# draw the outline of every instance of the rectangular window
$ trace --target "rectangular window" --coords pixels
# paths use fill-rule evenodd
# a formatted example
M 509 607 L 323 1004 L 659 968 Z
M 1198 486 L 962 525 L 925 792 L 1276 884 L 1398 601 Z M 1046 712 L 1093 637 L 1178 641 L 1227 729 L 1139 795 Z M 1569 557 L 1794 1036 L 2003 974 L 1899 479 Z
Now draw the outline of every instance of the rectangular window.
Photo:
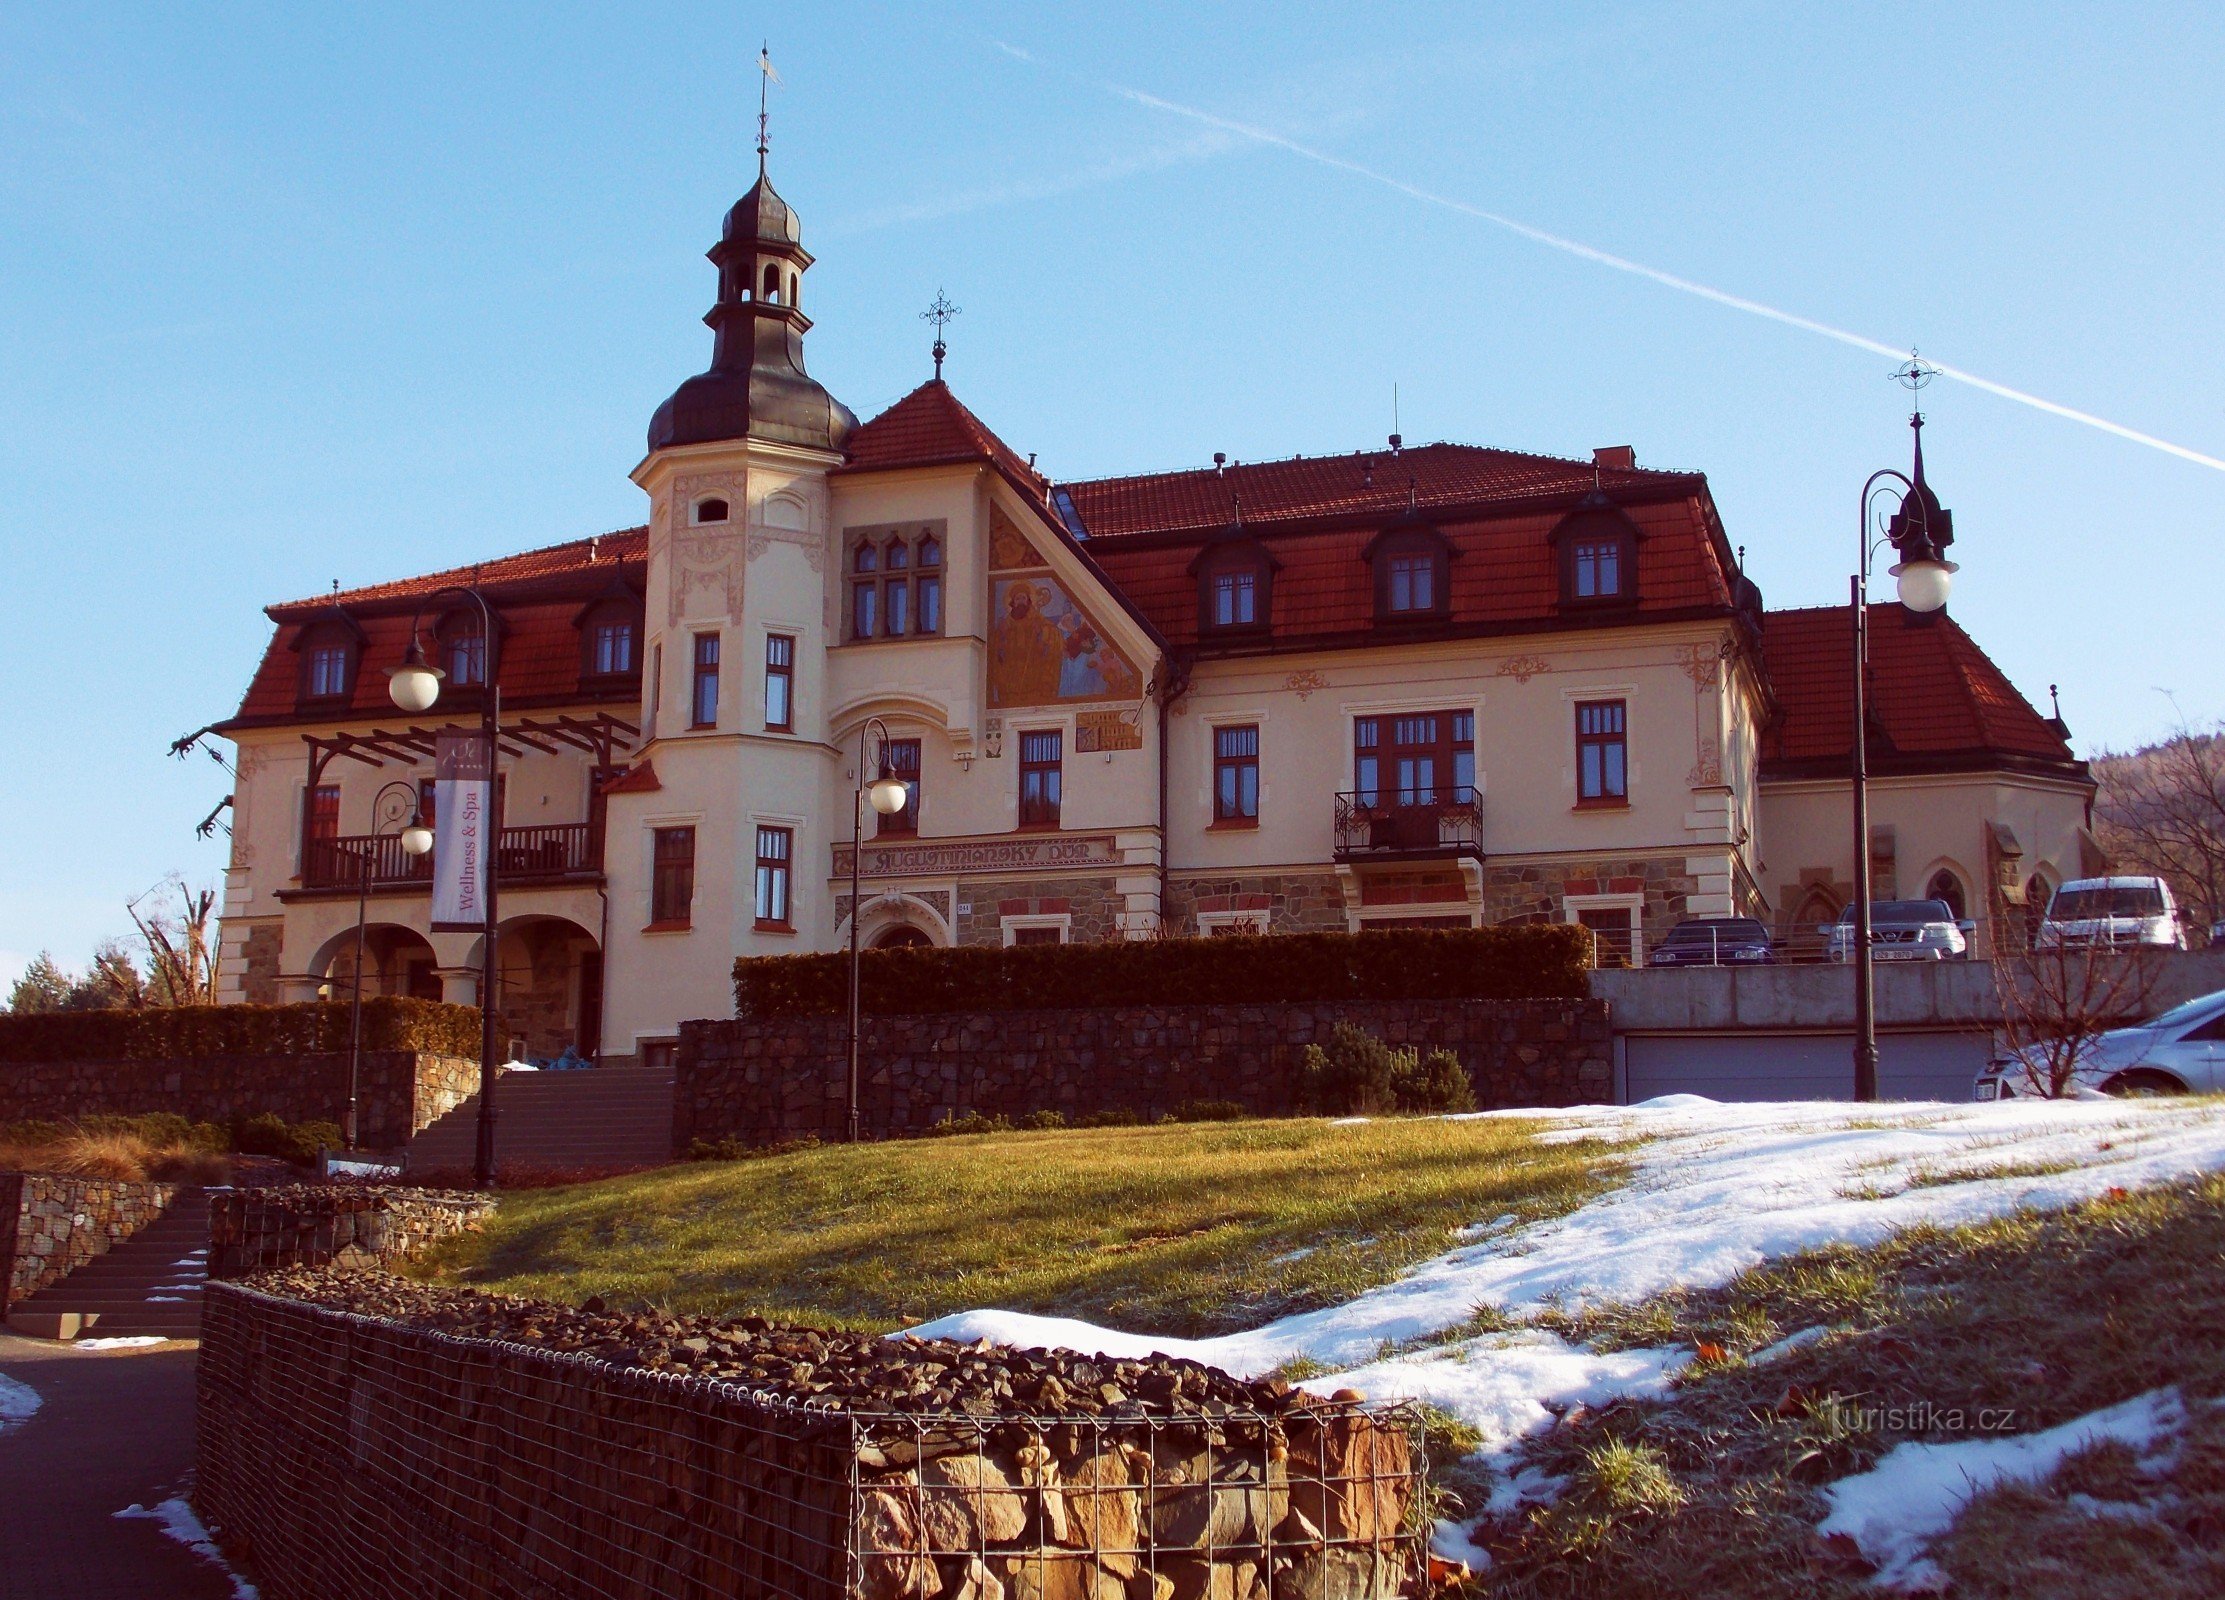
M 784 827 L 759 826 L 756 831 L 755 892 L 755 921 L 758 928 L 786 930 L 791 927 L 791 878 L 792 830 Z
M 483 687 L 486 680 L 486 640 L 483 634 L 475 631 L 450 638 L 446 643 L 444 664 L 450 688 Z
M 427 828 L 434 828 L 436 821 L 436 808 L 437 786 L 436 779 L 426 778 L 418 781 L 418 820 Z
M 1622 700 L 1577 703 L 1576 712 L 1579 803 L 1618 804 L 1627 801 L 1626 732 L 1626 708 Z
M 1257 725 L 1247 725 L 1215 728 L 1215 823 L 1225 825 L 1256 825 L 1258 817 L 1259 768 L 1258 764 L 1259 742 Z
M 692 826 L 657 828 L 653 835 L 652 925 L 663 927 L 685 927 L 691 922 L 695 850 L 695 830 Z
M 768 731 L 789 732 L 793 727 L 793 677 L 796 639 L 788 635 L 768 634 L 766 641 L 765 671 L 764 723 Z
M 1215 626 L 1227 627 L 1251 625 L 1257 621 L 1257 601 L 1258 579 L 1256 571 L 1247 569 L 1220 573 L 1213 578 L 1212 620 Z
M 716 633 L 702 633 L 695 635 L 693 693 L 692 702 L 693 726 L 700 728 L 715 727 L 718 719 L 720 636 Z
M 1010 941 L 1013 946 L 1054 946 L 1062 944 L 1064 930 L 1057 926 L 1029 926 L 1010 929 Z
M 1622 546 L 1619 540 L 1578 542 L 1574 548 L 1574 593 L 1578 599 L 1615 597 L 1622 593 Z
M 881 776 L 893 777 L 904 781 L 907 796 L 904 808 L 896 813 L 878 817 L 877 830 L 878 835 L 909 835 L 918 833 L 919 817 L 921 764 L 921 741 L 916 739 L 889 740 L 882 748 Z
M 348 669 L 350 651 L 345 644 L 318 645 L 310 650 L 307 666 L 308 695 L 313 698 L 341 697 L 349 692 Z
M 1060 822 L 1062 783 L 1061 770 L 1062 732 L 1058 730 L 1025 731 L 1020 734 L 1020 777 L 1019 822 L 1022 827 L 1058 827 Z
M 885 630 L 888 637 L 903 637 L 909 630 L 910 615 L 909 608 L 910 591 L 907 580 L 891 579 L 884 585 Z
M 1430 611 L 1435 607 L 1435 556 L 1416 553 L 1391 557 L 1389 574 L 1389 609 L 1394 612 Z
M 1378 803 L 1380 783 L 1380 723 L 1376 717 L 1362 717 L 1355 721 L 1355 776 L 1356 798 L 1360 805 L 1372 806 Z
M 1475 778 L 1474 713 L 1466 711 L 1446 711 L 1385 718 L 1365 717 L 1355 720 L 1355 782 L 1357 802 L 1363 806 L 1430 807 L 1446 803 L 1467 804 L 1473 800 Z
M 634 670 L 634 626 L 629 620 L 605 620 L 594 625 L 591 640 L 592 671 L 597 676 L 627 675 Z
M 923 573 L 917 580 L 918 598 L 918 632 L 927 635 L 939 634 L 940 630 L 940 612 L 941 578 Z
M 1594 937 L 1594 962 L 1599 967 L 1629 967 L 1635 963 L 1637 908 L 1617 906 L 1581 909 L 1577 913 L 1577 922 L 1591 931 Z
M 320 785 L 312 791 L 308 811 L 308 837 L 312 840 L 333 840 L 340 835 L 340 789 L 333 785 Z
M 871 583 L 859 583 L 853 586 L 851 627 L 852 637 L 859 640 L 867 640 L 876 637 L 878 630 L 878 585 Z

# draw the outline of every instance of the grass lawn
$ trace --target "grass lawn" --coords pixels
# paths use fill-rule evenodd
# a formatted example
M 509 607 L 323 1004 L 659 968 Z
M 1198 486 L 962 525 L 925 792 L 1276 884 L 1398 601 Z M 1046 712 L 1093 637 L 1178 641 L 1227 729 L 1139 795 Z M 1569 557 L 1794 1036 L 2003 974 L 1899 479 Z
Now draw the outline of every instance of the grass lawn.
M 1523 1449 L 1522 1464 L 1566 1481 L 1551 1506 L 1484 1522 L 1495 1565 L 1474 1587 L 1489 1596 L 1709 1597 L 1713 1600 L 1863 1596 L 1877 1593 L 1815 1536 L 1823 1484 L 1869 1469 L 1898 1442 L 1978 1437 L 1980 1412 L 2008 1413 L 2003 1432 L 2035 1433 L 2167 1385 L 2179 1384 L 2191 1419 L 2174 1456 L 2142 1464 L 2120 1444 L 2074 1455 L 2049 1482 L 1979 1494 L 1933 1553 L 1957 1596 L 2204 1600 L 2225 1593 L 2225 1405 L 2225 1351 L 2225 1176 L 2107 1196 L 2060 1213 L 2023 1213 L 1963 1229 L 1915 1228 L 1873 1248 L 1835 1247 L 1757 1267 L 1724 1287 L 1543 1321 L 1604 1348 L 1685 1343 L 1702 1354 L 1667 1400 L 1627 1400 L 1573 1415 Z M 1822 1336 L 1764 1364 L 1745 1358 L 1781 1337 L 1813 1328 Z M 1462 1463 L 1449 1486 L 1474 1506 L 1489 1484 L 1460 1482 Z
M 589 1295 L 692 1312 L 748 1314 L 880 1331 L 979 1306 L 1088 1318 L 1135 1331 L 1195 1337 L 1250 1328 L 1285 1313 L 1341 1302 L 1454 1245 L 1454 1229 L 1511 1215 L 1527 1222 L 1568 1212 L 1619 1178 L 1630 1144 L 1535 1143 L 1536 1122 L 1381 1119 L 1361 1124 L 1287 1120 L 1005 1133 L 805 1150 L 768 1158 L 687 1164 L 593 1184 L 509 1193 L 487 1232 L 445 1246 L 412 1269 L 493 1289 L 575 1302 Z

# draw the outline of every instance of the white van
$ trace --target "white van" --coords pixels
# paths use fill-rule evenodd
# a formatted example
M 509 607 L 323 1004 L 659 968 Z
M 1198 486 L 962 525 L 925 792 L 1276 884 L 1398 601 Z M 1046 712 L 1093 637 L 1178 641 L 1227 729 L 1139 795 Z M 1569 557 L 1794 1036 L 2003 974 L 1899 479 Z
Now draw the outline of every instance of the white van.
M 2036 948 L 2046 949 L 2090 946 L 2162 946 L 2185 949 L 2186 941 L 2169 885 L 2161 878 L 2150 874 L 2070 880 L 2055 890 L 2035 940 Z

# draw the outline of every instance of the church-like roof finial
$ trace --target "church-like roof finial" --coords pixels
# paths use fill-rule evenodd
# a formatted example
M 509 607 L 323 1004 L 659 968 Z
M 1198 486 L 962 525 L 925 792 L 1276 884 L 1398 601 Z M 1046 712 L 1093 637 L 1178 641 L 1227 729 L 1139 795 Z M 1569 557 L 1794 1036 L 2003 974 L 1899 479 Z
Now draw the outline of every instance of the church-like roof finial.
M 760 106 L 756 149 L 760 159 L 760 176 L 765 172 L 769 147 L 768 129 L 769 125 L 769 87 L 780 80 L 769 59 L 769 42 L 762 42 L 757 63 L 761 74 L 760 93 Z
M 940 381 L 947 348 L 943 335 L 944 327 L 961 313 L 961 309 L 948 301 L 940 286 L 935 301 L 919 316 L 935 325 L 936 335 L 931 351 L 934 364 L 934 380 Z

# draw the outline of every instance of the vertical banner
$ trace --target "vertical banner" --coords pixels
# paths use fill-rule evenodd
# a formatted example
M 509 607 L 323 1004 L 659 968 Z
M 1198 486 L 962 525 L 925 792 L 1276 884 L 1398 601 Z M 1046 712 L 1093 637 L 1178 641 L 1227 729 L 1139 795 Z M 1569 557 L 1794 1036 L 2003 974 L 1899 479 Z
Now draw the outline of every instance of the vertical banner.
M 442 732 L 437 737 L 435 765 L 435 833 L 431 927 L 437 931 L 473 931 L 484 927 L 489 856 L 494 846 L 493 777 L 484 740 L 477 732 Z

